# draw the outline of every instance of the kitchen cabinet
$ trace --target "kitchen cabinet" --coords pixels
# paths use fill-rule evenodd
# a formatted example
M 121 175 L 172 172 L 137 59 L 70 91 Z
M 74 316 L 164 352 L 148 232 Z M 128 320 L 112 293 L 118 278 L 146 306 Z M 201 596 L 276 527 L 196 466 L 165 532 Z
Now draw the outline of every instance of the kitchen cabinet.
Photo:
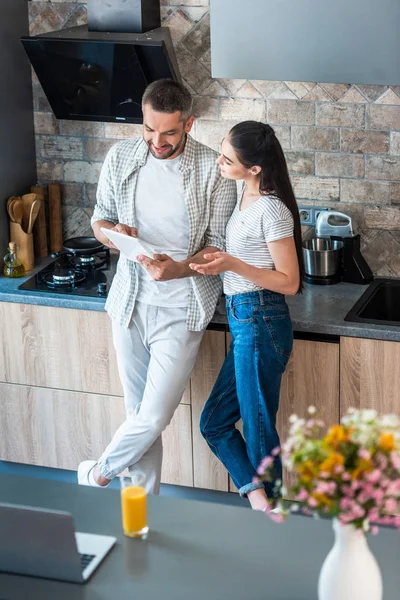
M 105 312 L 89 311 L 0 302 L 0 460 L 75 470 L 81 460 L 98 458 L 124 419 L 123 398 L 112 341 L 110 318 Z M 193 486 L 192 435 L 192 423 L 190 401 L 190 386 L 188 386 L 172 422 L 163 434 L 164 456 L 162 480 L 167 483 Z
M 0 303 L 1 340 L 0 345 L 0 381 L 50 388 L 122 396 L 122 389 L 120 384 L 112 341 L 111 326 L 110 320 L 105 312 L 90 311 L 12 303 Z
M 223 491 L 228 491 L 228 475 L 224 467 L 211 451 L 201 434 L 199 426 L 201 413 L 211 391 L 226 355 L 225 331 L 213 331 L 207 330 L 204 335 L 195 366 L 193 370 L 190 383 L 192 415 L 194 487 L 206 488 Z
M 375 408 L 380 414 L 391 413 L 399 414 L 400 398 L 400 343 L 381 340 L 341 337 L 341 353 L 340 368 L 341 372 L 340 403 L 341 414 L 345 413 L 349 407 L 362 408 Z
M 316 407 L 318 418 L 322 419 L 327 426 L 337 422 L 339 417 L 339 362 L 340 348 L 339 343 L 314 341 L 295 339 L 293 350 L 282 379 L 280 401 L 277 422 L 278 431 L 282 442 L 286 440 L 290 426 L 289 419 L 290 415 L 294 413 L 300 416 L 307 416 L 307 408 L 312 405 Z M 288 485 L 291 479 L 285 471 L 284 476 L 284 485 Z M 230 487 L 231 491 L 237 491 L 231 480 Z
M 65 469 L 75 470 L 81 460 L 98 458 L 125 417 L 123 398 L 114 396 L 108 396 L 29 386 L 0 383 L 0 460 Z M 162 475 L 162 481 L 166 483 L 193 486 L 193 478 L 190 405 L 180 404 L 171 423 L 163 434 L 164 460 Z
M 0 460 L 75 470 L 81 460 L 99 457 L 124 418 L 124 408 L 108 314 L 102 312 L 0 302 Z M 349 406 L 376 408 L 380 413 L 397 412 L 400 404 L 400 343 L 356 338 L 322 338 L 314 335 L 312 339 L 295 339 L 293 352 L 282 380 L 278 427 L 282 441 L 287 438 L 290 414 L 306 415 L 308 406 L 315 405 L 317 414 L 328 426 L 336 422 Z M 225 491 L 236 490 L 224 467 L 209 449 L 199 430 L 200 416 L 223 362 L 230 344 L 230 335 L 221 326 L 220 330 L 206 330 L 192 375 L 173 420 L 163 435 L 164 454 L 162 482 Z M 285 483 L 289 481 L 285 472 Z
M 306 416 L 308 407 L 313 405 L 317 410 L 316 416 L 324 421 L 326 427 L 338 422 L 339 417 L 340 347 L 339 343 L 303 340 L 297 339 L 294 343 L 293 351 L 282 380 L 280 403 L 278 414 L 278 430 L 282 441 L 286 440 L 290 426 L 289 419 L 290 415 L 294 413 L 301 417 Z M 290 485 L 294 478 L 285 471 L 283 477 L 284 485 Z

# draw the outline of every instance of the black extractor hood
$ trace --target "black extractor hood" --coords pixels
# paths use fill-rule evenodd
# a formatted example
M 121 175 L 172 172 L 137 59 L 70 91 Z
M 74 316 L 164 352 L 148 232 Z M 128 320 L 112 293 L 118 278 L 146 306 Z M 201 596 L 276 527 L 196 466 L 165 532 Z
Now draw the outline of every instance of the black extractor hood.
M 143 19 L 137 26 L 139 33 L 121 32 L 126 25 L 126 19 L 119 29 L 115 19 L 108 22 L 113 31 L 89 30 L 91 22 L 99 22 L 89 13 L 89 27 L 83 26 L 60 30 L 32 37 L 26 36 L 21 39 L 30 60 L 55 115 L 59 119 L 137 123 L 142 123 L 141 99 L 146 86 L 157 79 L 167 78 L 181 81 L 169 29 L 162 27 L 143 32 Z M 147 4 L 157 0 L 142 0 L 142 4 Z M 108 23 L 103 20 L 103 28 Z

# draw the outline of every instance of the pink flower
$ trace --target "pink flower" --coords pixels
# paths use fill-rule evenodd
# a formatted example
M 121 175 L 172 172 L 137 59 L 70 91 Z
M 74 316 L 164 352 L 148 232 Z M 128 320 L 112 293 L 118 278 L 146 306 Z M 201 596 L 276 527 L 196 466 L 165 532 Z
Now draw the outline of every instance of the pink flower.
M 390 514 L 394 514 L 397 510 L 398 506 L 398 504 L 395 499 L 390 498 L 385 501 L 385 511 Z
M 309 497 L 308 501 L 308 505 L 313 508 L 315 508 L 318 504 L 317 500 L 313 497 Z
M 400 496 L 400 479 L 398 479 L 389 483 L 389 484 L 386 490 L 386 494 L 390 496 Z
M 343 473 L 344 469 L 344 466 L 342 465 L 336 465 L 334 468 L 334 473 L 337 474 Z
M 380 480 L 382 476 L 382 472 L 378 469 L 375 469 L 375 470 L 368 474 L 367 477 L 368 481 L 369 481 L 374 484 L 379 483 Z
M 350 473 L 344 472 L 346 473 L 343 473 L 342 478 L 344 481 L 348 481 L 352 478 L 351 477 Z
M 371 534 L 373 535 L 377 535 L 379 532 L 379 528 L 376 526 L 372 526 L 371 529 Z
M 271 520 L 277 523 L 281 523 L 285 521 L 285 518 L 283 514 L 277 514 L 270 511 L 267 511 L 266 513 Z
M 304 488 L 302 488 L 295 498 L 296 501 L 303 502 L 307 500 L 309 495 L 306 489 Z
M 279 446 L 275 447 L 271 452 L 271 455 L 274 456 L 276 456 L 280 454 L 281 450 Z
M 366 460 L 369 460 L 371 457 L 371 455 L 369 451 L 365 449 L 361 448 L 360 450 L 359 448 L 358 454 L 359 458 Z
M 368 514 L 368 518 L 370 522 L 378 522 L 379 518 L 379 514 L 375 507 L 374 509 L 371 509 Z
M 270 456 L 266 456 L 261 462 L 257 470 L 258 475 L 262 475 L 267 469 L 269 467 L 273 464 L 273 458 Z
M 385 495 L 385 493 L 380 489 L 375 489 L 373 493 L 373 497 L 375 501 L 378 505 L 380 505 Z
M 380 469 L 385 470 L 387 467 L 388 461 L 387 457 L 383 454 L 381 453 L 377 453 L 375 456 L 375 460 L 376 460 Z
M 400 471 L 400 454 L 396 453 L 397 452 L 393 452 L 390 454 L 390 458 L 393 466 L 397 471 Z

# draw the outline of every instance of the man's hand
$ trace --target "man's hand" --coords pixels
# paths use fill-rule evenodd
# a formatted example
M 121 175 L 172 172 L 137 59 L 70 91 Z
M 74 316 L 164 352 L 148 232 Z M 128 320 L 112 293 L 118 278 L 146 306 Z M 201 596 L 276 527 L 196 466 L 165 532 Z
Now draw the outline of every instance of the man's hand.
M 122 234 L 125 234 L 132 237 L 137 237 L 138 232 L 137 228 L 136 228 L 123 224 L 120 223 L 111 228 L 111 230 L 116 231 Z M 110 247 L 118 250 L 118 249 L 111 240 L 108 240 L 106 244 Z
M 203 275 L 218 275 L 221 273 L 228 271 L 234 271 L 239 259 L 232 256 L 227 253 L 218 251 L 218 252 L 204 254 L 204 259 L 209 261 L 211 261 L 205 264 L 190 263 L 189 267 L 193 270 Z
M 142 255 L 138 255 L 137 258 L 138 262 L 144 267 L 152 279 L 156 281 L 166 281 L 180 278 L 184 276 L 184 268 L 183 264 L 174 260 L 166 254 L 154 254 L 154 260 Z

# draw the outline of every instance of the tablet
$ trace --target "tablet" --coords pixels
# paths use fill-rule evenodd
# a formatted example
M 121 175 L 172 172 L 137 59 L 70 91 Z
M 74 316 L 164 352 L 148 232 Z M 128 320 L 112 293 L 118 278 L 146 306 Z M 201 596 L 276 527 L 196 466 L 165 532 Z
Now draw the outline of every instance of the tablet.
M 124 256 L 130 260 L 138 262 L 136 257 L 139 255 L 144 255 L 150 258 L 154 259 L 154 254 L 155 252 L 151 245 L 138 238 L 133 237 L 126 234 L 120 233 L 111 229 L 104 228 L 100 228 L 106 237 L 113 242 L 115 246 L 119 249 Z

